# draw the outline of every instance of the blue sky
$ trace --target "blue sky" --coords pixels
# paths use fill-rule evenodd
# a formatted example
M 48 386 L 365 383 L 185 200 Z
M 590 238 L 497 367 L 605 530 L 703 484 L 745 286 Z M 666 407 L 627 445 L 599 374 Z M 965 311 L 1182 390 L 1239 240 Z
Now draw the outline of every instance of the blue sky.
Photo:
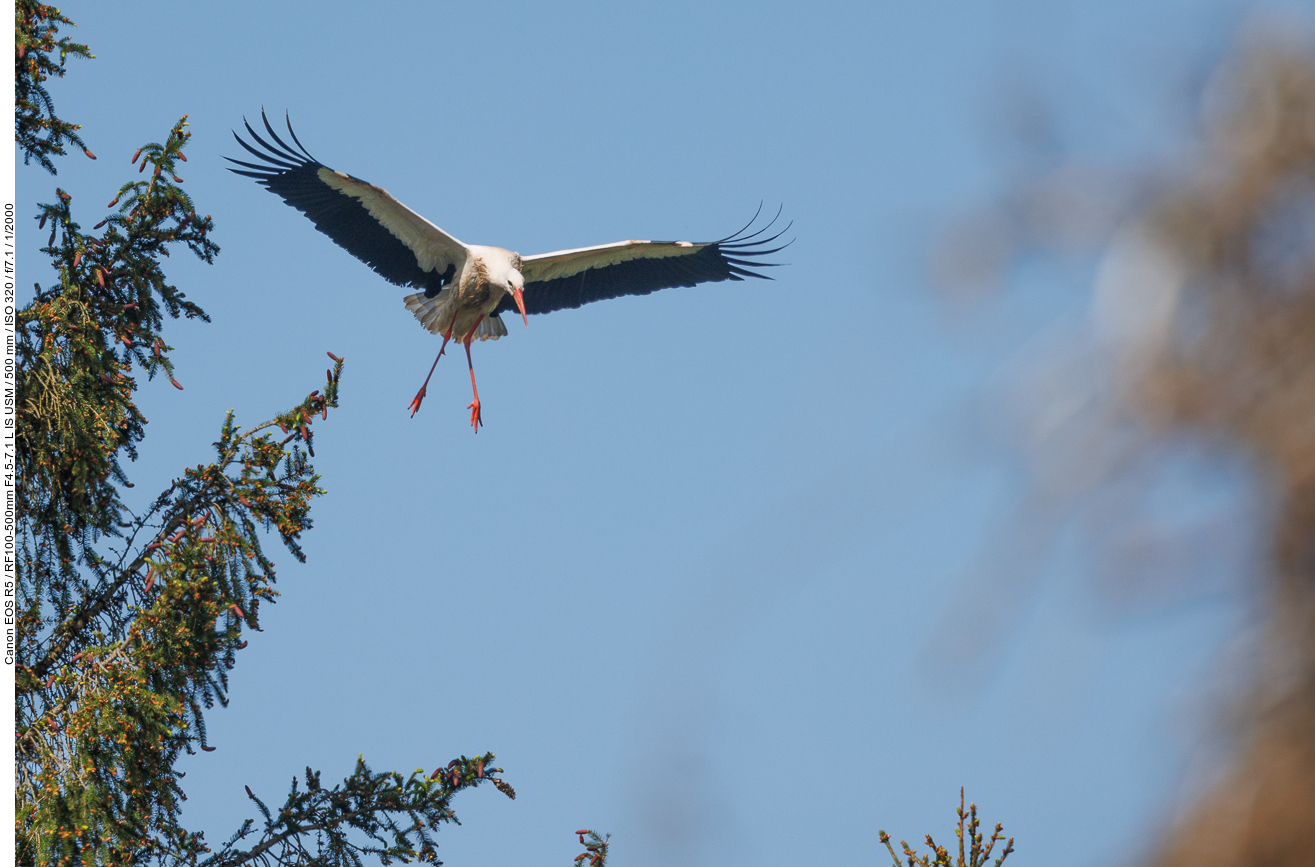
M 1073 545 L 1060 545 L 1035 592 L 1014 600 L 1010 631 L 967 682 L 929 664 L 953 609 L 1018 493 L 1017 473 L 990 445 L 978 411 L 982 385 L 1050 322 L 1084 311 L 1094 260 L 1038 271 L 964 322 L 928 286 L 929 244 L 951 218 L 1003 191 L 1009 176 L 995 132 L 1005 89 L 1021 82 L 1052 106 L 1070 148 L 1107 163 L 1170 152 L 1186 133 L 1182 98 L 1224 48 L 1248 5 L 1229 2 L 1012 2 L 751 4 L 133 3 L 62 6 L 96 55 L 51 88 L 62 116 L 80 123 L 98 161 L 67 157 L 57 178 L 18 166 L 19 214 L 62 184 L 86 226 L 130 176 L 129 156 L 188 112 L 194 133 L 183 178 L 224 250 L 212 268 L 175 254 L 168 271 L 215 322 L 170 324 L 182 392 L 152 382 L 140 401 L 151 421 L 142 460 L 129 471 L 139 491 L 159 491 L 183 466 L 207 459 L 226 409 L 253 425 L 320 385 L 327 349 L 346 357 L 341 409 L 316 428 L 323 487 L 303 566 L 280 556 L 281 602 L 266 611 L 232 678 L 232 706 L 208 717 L 212 752 L 186 760 L 186 821 L 219 842 L 250 814 L 243 784 L 274 801 L 305 764 L 341 778 L 361 753 L 377 769 L 433 768 L 458 754 L 494 750 L 520 796 L 513 804 L 491 789 L 466 795 L 441 845 L 446 864 L 569 863 L 577 827 L 613 832 L 616 865 L 785 864 L 813 857 L 874 864 L 878 827 L 910 839 L 948 831 L 959 786 L 1018 838 L 1018 865 L 1129 863 L 1165 817 L 1204 727 L 1201 695 L 1238 620 L 1233 599 L 1215 597 L 1132 617 L 1101 603 Z M 302 143 L 324 163 L 379 184 L 463 240 L 533 253 L 631 238 L 707 240 L 734 231 L 765 201 L 795 223 L 776 281 L 708 285 L 554 313 L 473 350 L 487 427 L 470 434 L 468 378 L 460 354 L 441 360 L 419 415 L 405 412 L 438 347 L 401 306 L 402 295 L 249 180 L 224 172 L 221 157 L 242 155 L 228 131 L 265 108 L 290 112 Z M 19 285 L 48 280 L 29 229 Z

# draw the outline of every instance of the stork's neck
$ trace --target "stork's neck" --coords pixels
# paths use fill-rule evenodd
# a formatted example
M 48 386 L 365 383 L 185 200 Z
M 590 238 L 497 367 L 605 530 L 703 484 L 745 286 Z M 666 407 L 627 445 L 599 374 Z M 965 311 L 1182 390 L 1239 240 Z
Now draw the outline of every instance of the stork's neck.
M 512 251 L 498 247 L 471 245 L 470 249 L 474 266 L 481 279 L 505 289 L 512 283 L 512 275 L 519 273 L 520 257 Z

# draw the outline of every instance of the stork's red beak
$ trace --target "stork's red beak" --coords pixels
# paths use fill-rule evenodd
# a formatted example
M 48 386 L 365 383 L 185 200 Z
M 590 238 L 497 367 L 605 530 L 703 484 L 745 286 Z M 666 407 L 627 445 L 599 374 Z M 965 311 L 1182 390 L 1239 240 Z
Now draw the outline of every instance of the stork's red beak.
M 521 312 L 524 323 L 528 328 L 528 322 L 523 297 L 523 290 L 519 289 L 515 289 L 512 294 L 520 313 Z

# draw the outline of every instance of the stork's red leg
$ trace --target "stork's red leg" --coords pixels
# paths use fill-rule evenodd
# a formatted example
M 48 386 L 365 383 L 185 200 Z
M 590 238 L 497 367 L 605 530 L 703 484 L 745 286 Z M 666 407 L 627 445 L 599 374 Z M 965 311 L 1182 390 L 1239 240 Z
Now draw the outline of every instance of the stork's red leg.
M 482 423 L 480 402 L 474 376 L 470 350 L 471 339 L 485 316 L 481 315 L 475 324 L 465 337 L 463 341 L 466 351 L 472 384 L 473 402 L 467 408 L 471 410 L 471 423 L 476 433 Z
M 438 362 L 444 353 L 445 348 L 452 335 L 452 325 L 444 335 L 444 340 L 439 352 L 424 383 L 411 403 L 409 408 L 411 417 L 417 412 L 427 392 L 427 385 Z M 453 324 L 455 324 L 455 316 Z

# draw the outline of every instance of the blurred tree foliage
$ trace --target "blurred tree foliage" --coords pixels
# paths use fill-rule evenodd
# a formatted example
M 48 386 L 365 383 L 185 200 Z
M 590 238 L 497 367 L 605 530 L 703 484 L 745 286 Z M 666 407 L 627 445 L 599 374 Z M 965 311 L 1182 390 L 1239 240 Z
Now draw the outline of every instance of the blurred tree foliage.
M 1315 828 L 1315 56 L 1305 23 L 1254 26 L 1210 77 L 1201 98 L 1198 139 L 1169 167 L 1097 168 L 1069 158 L 1016 186 L 1001 206 L 964 222 L 936 266 L 947 282 L 964 288 L 1001 281 L 1019 256 L 1095 251 L 1102 257 L 1087 335 L 1068 335 L 1063 347 L 1028 357 L 1018 382 L 1029 406 L 1019 432 L 1031 478 L 1030 506 L 1021 510 L 1005 566 L 1040 562 L 1037 550 L 1054 542 L 1062 525 L 1054 516 L 1084 510 L 1085 526 L 1116 580 L 1145 584 L 1184 572 L 1183 583 L 1207 581 L 1211 560 L 1227 562 L 1258 581 L 1263 639 L 1249 664 L 1227 728 L 1233 758 L 1211 788 L 1181 810 L 1151 862 L 1159 867 L 1303 867 L 1312 863 L 1311 833 Z M 1205 444 L 1209 454 L 1241 459 L 1249 468 L 1260 501 L 1182 542 L 1172 529 L 1146 521 L 1137 550 L 1143 563 L 1116 552 L 1130 492 L 1147 493 L 1154 463 L 1186 440 Z M 1232 531 L 1243 517 L 1255 518 L 1261 538 L 1253 551 Z
M 375 773 L 362 761 L 344 782 L 327 788 L 309 767 L 276 810 L 247 790 L 261 820 L 249 821 L 218 849 L 178 821 L 184 793 L 174 763 L 184 751 L 207 750 L 204 711 L 225 700 L 244 629 L 258 629 L 261 603 L 274 601 L 274 566 L 261 548 L 261 529 L 276 534 L 296 558 L 318 488 L 313 466 L 312 422 L 337 406 L 342 360 L 334 357 L 325 382 L 284 413 L 244 431 L 229 412 L 219 431 L 213 460 L 185 468 L 158 496 L 135 509 L 120 496 L 130 483 L 122 460 L 135 458 L 147 421 L 133 401 L 140 379 L 166 378 L 179 389 L 163 334 L 166 316 L 207 319 L 205 312 L 166 279 L 159 263 L 180 245 L 208 263 L 217 254 L 210 217 L 200 215 L 179 184 L 189 134 L 184 117 L 161 143 L 146 144 L 131 156 L 135 171 L 90 232 L 76 222 L 72 196 L 61 188 L 34 216 L 57 277 L 16 314 L 17 667 L 16 838 L 19 864 L 358 864 L 361 856 L 437 861 L 433 832 L 454 818 L 450 803 L 458 791 L 488 782 L 513 798 L 490 754 L 455 760 L 431 774 Z M 21 152 L 52 172 L 64 142 L 82 145 L 77 125 L 58 119 L 42 81 L 63 73 L 67 55 L 90 57 L 86 47 L 59 37 L 58 27 L 71 22 L 53 7 L 20 0 L 16 5 L 17 142 Z

